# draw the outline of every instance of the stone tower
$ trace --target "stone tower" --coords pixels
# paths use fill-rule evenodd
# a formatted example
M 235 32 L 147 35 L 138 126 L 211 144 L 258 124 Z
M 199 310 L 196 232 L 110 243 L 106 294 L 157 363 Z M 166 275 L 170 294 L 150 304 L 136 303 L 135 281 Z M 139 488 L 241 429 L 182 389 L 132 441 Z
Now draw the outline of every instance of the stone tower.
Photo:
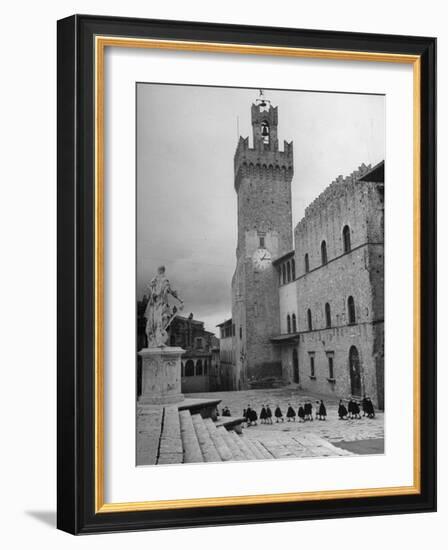
M 281 361 L 269 338 L 280 333 L 278 276 L 272 261 L 292 250 L 291 182 L 293 175 L 293 143 L 284 142 L 283 151 L 279 150 L 278 133 L 278 107 L 273 107 L 260 91 L 260 97 L 251 107 L 253 135 L 253 147 L 249 147 L 249 138 L 239 138 L 234 160 L 234 179 L 238 208 L 238 222 L 237 263 L 232 282 L 232 311 L 235 358 L 235 388 L 242 389 L 249 387 L 251 382 L 271 376 L 281 377 Z

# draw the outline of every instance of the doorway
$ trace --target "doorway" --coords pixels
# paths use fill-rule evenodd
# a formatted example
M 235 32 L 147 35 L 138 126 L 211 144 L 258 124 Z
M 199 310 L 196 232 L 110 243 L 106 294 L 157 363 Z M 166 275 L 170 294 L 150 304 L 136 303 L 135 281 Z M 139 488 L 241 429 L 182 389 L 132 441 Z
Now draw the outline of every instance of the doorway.
M 292 355 L 293 365 L 293 377 L 294 383 L 299 383 L 299 368 L 298 353 L 296 348 L 294 348 L 293 351 Z
M 359 353 L 356 347 L 352 346 L 349 352 L 349 364 L 351 387 L 351 395 L 360 397 L 362 391 L 361 368 L 359 356 Z

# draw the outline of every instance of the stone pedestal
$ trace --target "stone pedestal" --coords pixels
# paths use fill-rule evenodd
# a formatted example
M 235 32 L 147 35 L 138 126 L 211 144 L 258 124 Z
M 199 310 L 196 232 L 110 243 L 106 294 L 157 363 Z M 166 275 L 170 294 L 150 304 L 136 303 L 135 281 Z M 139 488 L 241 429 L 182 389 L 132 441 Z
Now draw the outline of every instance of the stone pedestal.
M 184 397 L 181 391 L 181 355 L 186 351 L 179 347 L 168 347 L 148 348 L 142 349 L 139 353 L 142 359 L 142 393 L 140 397 L 139 402 L 143 404 L 171 404 L 183 401 Z

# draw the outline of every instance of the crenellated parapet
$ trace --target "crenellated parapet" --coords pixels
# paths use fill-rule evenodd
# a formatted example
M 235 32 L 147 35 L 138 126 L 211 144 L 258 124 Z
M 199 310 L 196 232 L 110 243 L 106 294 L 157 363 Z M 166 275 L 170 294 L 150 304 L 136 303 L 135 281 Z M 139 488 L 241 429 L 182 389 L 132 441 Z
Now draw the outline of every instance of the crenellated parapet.
M 267 147 L 263 150 L 249 147 L 249 138 L 244 138 L 240 137 L 234 159 L 235 189 L 238 193 L 239 186 L 242 178 L 247 177 L 286 179 L 292 180 L 293 174 L 293 142 L 284 141 L 283 151 L 278 150 L 269 150 Z
M 334 203 L 334 201 L 344 195 L 352 193 L 356 185 L 358 187 L 364 183 L 358 180 L 370 171 L 372 167 L 363 163 L 358 167 L 359 168 L 346 177 L 339 175 L 328 187 L 311 202 L 305 210 L 305 214 L 301 221 L 297 224 L 296 229 L 297 230 L 306 223 L 307 219 L 319 213 L 324 207 L 330 203 Z

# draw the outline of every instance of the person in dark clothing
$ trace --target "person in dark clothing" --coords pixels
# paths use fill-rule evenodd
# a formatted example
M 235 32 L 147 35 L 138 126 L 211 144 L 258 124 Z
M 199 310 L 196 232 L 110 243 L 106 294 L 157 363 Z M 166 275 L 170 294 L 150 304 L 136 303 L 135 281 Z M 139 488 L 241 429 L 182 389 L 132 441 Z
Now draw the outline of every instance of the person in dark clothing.
M 246 420 L 247 427 L 249 427 L 251 424 L 251 409 L 250 405 L 248 405 L 243 414 Z
M 361 403 L 362 407 L 363 415 L 363 417 L 368 416 L 368 400 L 366 395 L 364 395 Z
M 318 412 L 319 416 L 319 419 L 325 421 L 326 419 L 327 413 L 326 408 L 324 404 L 323 400 L 321 400 L 319 406 Z
M 251 425 L 257 425 L 258 415 L 256 411 L 256 410 L 251 408 L 250 411 L 250 419 Z
M 225 406 L 222 410 L 222 416 L 225 417 L 230 417 L 231 415 L 230 411 L 228 407 L 229 406 Z
M 266 423 L 267 415 L 266 409 L 264 405 L 262 405 L 262 408 L 260 414 L 260 422 L 261 424 L 265 424 Z
M 284 420 L 282 412 L 278 404 L 277 406 L 274 413 L 276 418 L 276 423 L 278 423 L 281 418 L 282 423 Z
M 308 415 L 307 413 L 308 418 L 307 419 L 311 421 L 313 421 L 313 406 L 311 402 L 312 401 L 308 401 L 307 405 Z
M 348 414 L 347 408 L 345 406 L 342 400 L 340 400 L 338 408 L 338 411 L 339 419 L 342 420 L 346 419 Z
M 367 397 L 367 414 L 368 418 L 374 418 L 375 416 L 375 412 L 374 408 L 373 403 L 369 397 Z
M 348 418 L 351 419 L 353 418 L 354 412 L 354 404 L 353 399 L 350 399 L 348 403 Z
M 320 413 L 320 402 L 318 401 L 316 401 L 316 412 L 315 414 L 316 420 L 321 420 Z
M 304 405 L 304 415 L 305 413 L 304 420 L 306 421 L 310 420 L 310 405 L 308 401 L 306 401 Z
M 267 405 L 266 410 L 266 423 L 270 424 L 274 423 L 272 421 L 272 411 L 269 405 Z
M 305 421 L 305 413 L 304 408 L 302 404 L 300 404 L 298 410 L 298 415 L 300 423 Z
M 355 419 L 361 419 L 360 412 L 360 406 L 358 402 L 359 401 L 354 401 L 353 404 L 353 414 Z
M 289 402 L 286 417 L 287 415 L 288 423 L 291 419 L 295 422 L 296 413 L 290 403 Z

